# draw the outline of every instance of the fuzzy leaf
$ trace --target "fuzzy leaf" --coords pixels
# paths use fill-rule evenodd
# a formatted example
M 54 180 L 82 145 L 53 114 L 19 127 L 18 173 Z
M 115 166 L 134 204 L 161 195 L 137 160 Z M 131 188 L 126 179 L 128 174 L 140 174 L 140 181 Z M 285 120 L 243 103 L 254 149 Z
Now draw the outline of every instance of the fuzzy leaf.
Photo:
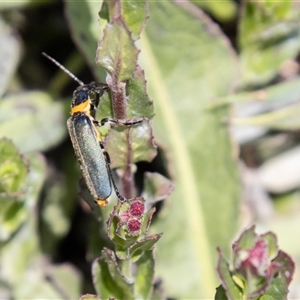
M 121 205 L 123 204 L 118 203 L 114 208 L 113 212 L 111 213 L 107 222 L 108 234 L 109 238 L 115 243 L 116 247 L 116 252 L 121 251 L 127 251 L 129 246 L 136 242 L 138 238 L 138 236 L 132 237 L 131 237 L 127 235 L 127 231 L 125 223 L 124 222 L 123 223 L 121 218 L 122 212 L 128 208 L 127 204 Z M 127 258 L 127 253 L 126 256 Z
M 96 53 L 96 63 L 102 66 L 112 77 L 116 78 L 117 82 L 125 81 L 131 78 L 133 75 L 135 68 L 138 52 L 137 48 L 136 48 L 129 32 L 124 22 L 121 18 L 117 18 L 112 20 L 113 21 L 105 26 L 103 37 L 99 43 Z
M 151 293 L 152 289 L 154 274 L 154 268 L 155 262 L 153 254 L 153 251 L 144 251 L 142 255 L 136 263 L 137 267 L 137 272 L 135 276 L 135 291 L 136 299 L 151 299 L 149 297 Z
M 77 2 L 79 1 L 65 1 L 65 12 L 69 25 L 72 35 L 74 41 L 83 54 L 91 70 L 98 80 L 104 80 L 105 76 L 104 70 L 95 65 L 95 49 L 98 40 L 102 38 L 103 32 L 98 23 L 99 17 L 97 13 L 102 8 L 103 1 L 84 1 Z
M 220 106 L 225 105 L 236 103 L 250 102 L 252 101 L 257 102 L 261 102 L 265 103 L 266 107 L 266 111 L 271 110 L 284 105 L 288 104 L 292 104 L 298 101 L 298 96 L 300 92 L 300 78 L 296 78 L 291 80 L 282 82 L 275 85 L 272 85 L 265 88 L 249 92 L 243 92 L 223 97 L 211 104 L 210 109 L 217 108 Z
M 282 269 L 280 271 L 280 280 L 284 281 L 285 284 L 288 285 L 291 283 L 295 270 L 295 264 L 290 256 L 284 252 L 280 250 L 278 253 L 278 254 L 274 260 L 272 261 L 279 263 L 282 267 Z
M 243 250 L 251 249 L 255 244 L 257 239 L 257 235 L 255 232 L 255 226 L 251 226 L 251 227 L 243 231 L 239 238 L 234 245 L 234 248 L 239 249 L 245 249 Z
M 22 208 L 26 217 L 21 227 L 14 235 L 12 240 L 1 249 L 1 281 L 10 287 L 10 294 L 7 298 L 12 299 L 31 298 L 63 299 L 61 298 L 75 299 L 79 297 L 79 275 L 71 268 L 69 269 L 66 265 L 53 268 L 49 267 L 45 268 L 45 262 L 40 251 L 40 247 L 36 231 L 38 222 L 36 205 L 45 177 L 46 170 L 45 166 L 45 162 L 42 156 L 32 152 L 30 155 L 26 155 L 30 169 L 25 181 L 22 183 L 26 187 L 30 187 L 24 195 L 24 204 Z M 66 289 L 64 288 L 70 285 L 70 282 L 74 283 L 74 287 Z M 62 289 L 57 288 L 61 283 Z
M 101 300 L 101 298 L 96 295 L 88 294 L 84 294 L 86 295 L 82 295 L 79 299 L 80 300 Z
M 17 37 L 13 32 L 13 29 L 11 28 L 0 18 L 0 45 L 1 43 L 0 52 L 0 60 L 1 64 L 0 67 L 1 71 L 0 76 L 0 98 L 5 91 L 11 77 L 17 66 L 20 54 L 20 42 Z
M 264 293 L 264 294 L 259 297 L 259 300 L 272 300 L 283 299 L 287 299 L 288 290 L 286 284 L 279 278 L 275 278 L 270 286 Z
M 138 118 L 143 117 L 151 119 L 154 115 L 153 101 L 149 98 L 146 87 L 146 82 L 144 72 L 137 64 L 134 74 L 132 78 L 128 80 L 126 87 L 126 93 L 127 97 L 126 102 L 126 113 L 127 119 Z M 96 113 L 96 119 L 100 120 L 105 118 L 109 118 L 114 119 L 111 100 L 109 94 L 105 94 L 101 99 L 100 103 L 99 108 Z
M 17 148 L 12 143 L 12 142 L 6 139 L 1 139 L 0 142 L 0 211 L 0 241 L 8 240 L 11 236 L 27 218 L 24 206 L 24 195 L 27 188 L 24 184 L 25 179 L 28 172 L 27 165 L 22 156 L 18 152 Z
M 128 95 L 127 106 L 127 117 L 132 118 L 145 117 L 151 119 L 154 115 L 153 101 L 149 97 L 147 92 L 145 76 L 144 72 L 139 65 L 137 65 L 134 74 L 132 78 L 127 81 L 126 91 Z
M 15 193 L 19 191 L 21 185 L 25 179 L 28 171 L 26 163 L 23 158 L 18 152 L 18 150 L 14 144 L 7 139 L 3 138 L 0 141 L 0 193 Z
M 145 25 L 146 20 L 148 16 L 148 8 L 146 0 L 138 1 L 123 1 L 117 0 L 119 1 L 107 1 L 111 15 L 115 17 L 120 12 L 122 17 L 124 20 L 128 28 L 131 32 L 132 36 L 135 40 L 139 38 L 139 34 L 140 34 Z
M 222 5 L 219 5 L 220 3 L 213 1 L 202 1 L 192 0 L 191 2 L 198 6 L 202 9 L 209 12 L 216 19 L 219 21 L 224 22 L 232 20 L 236 15 L 237 11 L 237 7 L 236 3 L 232 0 L 224 0 L 222 1 Z
M 121 125 L 114 126 L 114 130 L 111 130 L 108 135 L 105 142 L 105 147 L 109 154 L 111 159 L 111 163 L 112 168 L 123 167 L 127 165 L 129 160 L 132 164 L 139 161 L 151 161 L 156 154 L 156 147 L 153 142 L 152 128 L 148 120 L 144 120 L 143 122 L 129 127 Z
M 242 299 L 242 294 L 238 287 L 232 278 L 232 275 L 230 271 L 228 263 L 226 261 L 223 256 L 222 252 L 219 249 L 219 258 L 217 268 L 218 275 L 222 283 L 222 286 L 227 296 L 227 299 L 235 300 L 236 299 Z M 220 298 L 216 298 L 214 299 L 218 299 Z
M 271 260 L 272 259 L 278 254 L 277 236 L 272 232 L 268 232 L 265 234 L 261 235 L 261 238 L 267 242 L 268 246 L 268 254 Z
M 174 186 L 172 182 L 170 180 L 158 173 L 154 173 L 146 172 L 145 174 L 144 183 L 143 198 L 145 198 L 147 203 L 147 206 L 151 207 L 157 202 L 163 200 L 169 196 L 173 191 L 174 190 Z
M 123 7 L 123 15 L 126 23 L 132 33 L 132 35 L 134 39 L 138 39 L 140 34 L 144 27 L 146 22 L 146 20 L 149 16 L 148 15 L 148 8 L 147 1 L 141 1 L 137 0 L 139 1 L 119 1 L 122 3 Z
M 151 161 L 156 154 L 156 147 L 154 144 L 153 139 L 152 128 L 149 120 L 145 119 L 143 123 L 131 126 L 112 126 L 112 128 L 109 132 L 105 142 L 106 149 L 110 155 L 113 168 L 124 167 L 128 162 L 128 155 L 133 155 L 130 159 L 131 163 L 142 161 Z M 128 119 L 144 117 L 148 118 L 152 118 L 154 114 L 153 108 L 153 104 L 146 91 L 146 84 L 143 71 L 137 66 L 133 78 L 128 81 L 126 88 L 126 92 L 129 96 L 126 100 L 126 114 Z M 97 111 L 96 118 L 100 120 L 104 118 L 114 118 L 111 101 L 107 93 L 101 100 L 99 109 Z
M 1 243 L 9 240 L 13 234 L 17 231 L 27 218 L 26 210 L 24 208 L 24 203 L 21 201 L 17 201 L 20 199 L 15 199 L 11 197 L 1 197 L 0 202 L 1 213 L 0 216 L 0 223 L 1 227 L 0 232 L 0 249 L 1 247 Z
M 47 150 L 61 142 L 66 135 L 66 130 L 63 103 L 55 102 L 45 93 L 34 91 L 36 92 L 29 92 L 16 95 L 11 95 L 2 99 L 0 103 L 0 137 L 7 137 L 13 141 L 22 153 L 38 150 L 43 151 Z
M 228 300 L 225 290 L 221 284 L 220 286 L 216 288 L 215 300 Z
M 161 218 L 153 225 L 156 232 L 171 228 L 168 232 L 168 239 L 160 239 L 160 250 L 157 254 L 157 271 L 166 281 L 166 289 L 183 298 L 213 298 L 212 292 L 217 284 L 214 271 L 214 251 L 217 245 L 222 245 L 226 248 L 237 225 L 238 202 L 240 198 L 240 190 L 237 166 L 237 159 L 228 129 L 221 121 L 229 115 L 229 107 L 224 107 L 210 112 L 205 108 L 219 97 L 228 95 L 237 74 L 236 57 L 227 40 L 216 24 L 189 2 L 150 1 L 149 8 L 151 17 L 147 23 L 145 34 L 141 38 L 140 64 L 145 71 L 150 97 L 155 101 L 156 115 L 153 122 L 155 137 L 168 145 L 173 159 L 176 175 L 175 189 L 170 204 L 164 214 L 165 218 Z M 175 274 L 181 274 L 186 282 L 179 285 Z M 173 251 L 168 251 L 171 242 Z
M 119 299 L 134 299 L 133 284 L 131 281 L 124 277 L 119 268 L 114 254 L 110 249 L 104 248 L 102 252 L 102 257 L 94 261 L 92 267 L 92 273 L 94 285 L 98 295 L 103 299 L 111 297 L 115 297 Z
M 139 240 L 128 249 L 130 257 L 132 257 L 133 261 L 136 261 L 138 256 L 140 256 L 142 251 L 147 251 L 152 250 L 153 247 L 161 237 L 162 235 L 162 233 L 158 234 L 156 234 L 148 236 L 143 239 Z
M 285 60 L 294 59 L 300 50 L 300 37 L 299 8 L 296 1 L 277 2 L 263 1 L 245 1 L 241 17 L 239 32 L 239 41 L 241 49 L 242 82 L 243 86 L 262 85 L 271 80 L 279 71 L 280 67 Z

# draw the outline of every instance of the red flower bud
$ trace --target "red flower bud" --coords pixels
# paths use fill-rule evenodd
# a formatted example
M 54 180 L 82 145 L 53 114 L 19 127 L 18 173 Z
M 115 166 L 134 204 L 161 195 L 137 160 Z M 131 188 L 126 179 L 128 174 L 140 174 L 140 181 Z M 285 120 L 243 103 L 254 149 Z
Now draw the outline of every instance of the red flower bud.
M 128 230 L 131 234 L 134 233 L 138 232 L 141 228 L 141 223 L 138 219 L 134 218 L 130 219 L 127 223 L 127 226 Z
M 119 216 L 122 224 L 127 223 L 130 217 L 130 215 L 129 210 L 126 210 L 122 212 Z
M 145 208 L 145 207 L 144 203 L 140 201 L 137 201 L 132 203 L 129 209 L 131 215 L 135 217 L 141 217 L 143 215 Z

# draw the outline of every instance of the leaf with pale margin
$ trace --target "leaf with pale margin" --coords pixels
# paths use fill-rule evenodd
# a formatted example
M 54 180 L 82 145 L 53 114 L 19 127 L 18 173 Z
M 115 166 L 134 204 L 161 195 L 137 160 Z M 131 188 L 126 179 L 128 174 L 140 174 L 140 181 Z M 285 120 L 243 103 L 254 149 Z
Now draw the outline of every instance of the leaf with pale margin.
M 152 250 L 152 249 L 161 237 L 162 235 L 162 233 L 158 234 L 155 234 L 148 236 L 143 239 L 139 240 L 128 249 L 129 254 L 133 261 L 134 262 L 139 258 L 143 251 L 148 251 Z
M 227 299 L 235 300 L 236 299 L 242 299 L 243 295 L 234 281 L 231 273 L 228 264 L 223 256 L 222 252 L 219 249 L 219 256 L 217 268 L 218 275 L 222 283 L 222 287 L 224 290 L 228 298 Z M 217 299 L 219 298 L 214 298 Z
M 117 82 L 121 82 L 130 79 L 133 75 L 135 68 L 137 59 L 138 51 L 131 37 L 130 33 L 121 17 L 114 19 L 109 23 L 105 27 L 102 39 L 98 43 L 98 47 L 96 53 L 96 63 L 103 67 L 111 77 L 115 78 Z
M 90 294 L 84 294 L 86 295 L 82 295 L 79 299 L 80 300 L 101 300 L 101 298 L 96 295 Z
M 103 32 L 99 24 L 99 17 L 97 13 L 101 9 L 103 1 L 65 1 L 65 12 L 69 25 L 73 39 L 76 44 L 81 51 L 94 75 L 96 76 L 97 80 L 104 81 L 105 77 L 105 73 L 104 70 L 95 65 L 95 49 L 97 45 L 98 40 L 102 38 Z
M 126 23 L 128 27 L 132 33 L 132 36 L 134 40 L 138 39 L 140 34 L 144 27 L 146 22 L 146 20 L 148 17 L 148 6 L 147 1 L 141 1 L 137 0 L 139 1 L 118 1 L 121 3 L 122 7 L 122 14 Z
M 106 299 L 113 296 L 119 299 L 134 299 L 133 282 L 129 281 L 121 272 L 116 260 L 116 258 L 111 250 L 104 248 L 102 251 L 102 257 L 95 260 L 92 265 L 92 273 L 94 286 L 98 294 L 102 299 Z
M 174 188 L 174 184 L 169 179 L 158 173 L 154 172 L 146 172 L 144 176 L 144 186 L 143 193 L 142 195 L 145 200 L 146 198 L 146 207 L 148 208 L 153 207 L 156 202 L 161 201 L 165 199 L 173 192 Z
M 221 3 L 214 1 L 204 1 L 192 0 L 191 2 L 193 3 L 202 9 L 208 12 L 217 20 L 223 22 L 227 22 L 232 20 L 236 17 L 237 11 L 237 3 L 232 0 L 222 0 L 222 5 L 218 5 Z
M 142 255 L 136 263 L 137 267 L 137 272 L 135 275 L 135 291 L 136 299 L 151 299 L 150 296 L 151 292 L 153 288 L 153 283 L 154 273 L 155 261 L 153 253 L 153 251 L 144 251 Z
M 22 206 L 25 212 L 26 218 L 20 229 L 14 234 L 14 238 L 1 250 L 1 271 L 6 284 L 9 284 L 11 294 L 8 298 L 14 299 L 27 298 L 45 298 L 60 299 L 64 298 L 73 299 L 79 297 L 79 276 L 73 268 L 68 269 L 66 265 L 55 268 L 43 268 L 45 262 L 41 252 L 37 234 L 36 233 L 37 218 L 36 209 L 37 201 L 39 196 L 45 179 L 46 169 L 45 161 L 42 156 L 36 153 L 32 153 L 25 156 L 31 169 L 23 183 L 27 187 L 31 187 L 25 192 L 23 201 L 26 205 Z M 74 287 L 63 291 L 58 289 L 55 280 L 59 280 L 59 284 L 65 287 L 69 286 L 70 282 L 74 282 Z M 45 275 L 52 274 L 46 277 Z
M 17 149 L 13 143 L 6 139 L 1 139 L 0 142 L 0 211 L 0 241 L 2 242 L 9 239 L 27 218 L 26 211 L 24 207 L 24 197 L 27 188 L 24 184 L 28 171 L 27 165 L 23 157 L 19 154 Z
M 237 64 L 236 57 L 225 36 L 215 24 L 195 7 L 187 2 L 175 2 L 160 1 L 149 3 L 151 17 L 148 22 L 144 35 L 141 39 L 140 63 L 145 71 L 149 89 L 149 95 L 156 103 L 156 116 L 153 123 L 155 136 L 168 145 L 175 165 L 176 178 L 175 189 L 168 210 L 164 214 L 165 218 L 158 219 L 153 229 L 158 232 L 168 230 L 168 239 L 160 239 L 160 249 L 157 253 L 157 272 L 163 276 L 166 281 L 166 289 L 171 290 L 177 297 L 192 298 L 213 298 L 212 292 L 217 285 L 214 271 L 215 249 L 218 244 L 227 249 L 237 225 L 238 202 L 240 198 L 240 185 L 238 177 L 237 159 L 228 129 L 222 120 L 229 115 L 229 107 L 224 107 L 212 112 L 205 109 L 220 97 L 228 95 L 235 81 L 237 73 Z M 181 274 L 186 283 L 178 285 L 177 278 L 173 274 Z
M 242 71 L 241 75 L 242 86 L 246 87 L 253 86 L 260 86 L 265 84 L 272 80 L 279 71 L 283 63 L 287 60 L 295 58 L 300 49 L 300 34 L 299 11 L 299 7 L 295 1 L 275 2 L 269 2 L 245 1 L 241 15 L 241 19 L 239 23 L 239 36 L 238 36 L 241 52 L 241 63 Z
M 142 123 L 128 127 L 122 125 L 114 126 L 114 130 L 110 130 L 108 135 L 105 141 L 105 147 L 110 156 L 111 160 L 111 164 L 112 168 L 117 168 L 126 166 L 128 162 L 128 157 L 130 157 L 130 161 L 133 163 L 140 161 L 151 161 L 156 154 L 156 147 L 153 141 L 152 128 L 148 120 L 145 119 Z
M 1 97 L 5 91 L 8 84 L 12 75 L 17 67 L 20 55 L 20 41 L 14 33 L 12 28 L 7 25 L 0 17 L 0 46 L 1 44 L 0 51 L 0 97 Z
M 41 92 L 33 91 L 31 92 L 21 93 L 16 95 L 12 94 L 2 99 L 0 103 L 0 137 L 6 137 L 12 140 L 19 149 L 21 153 L 32 151 L 45 151 L 57 145 L 65 138 L 67 130 L 66 130 L 64 110 L 64 104 L 59 102 L 54 102 L 48 94 Z

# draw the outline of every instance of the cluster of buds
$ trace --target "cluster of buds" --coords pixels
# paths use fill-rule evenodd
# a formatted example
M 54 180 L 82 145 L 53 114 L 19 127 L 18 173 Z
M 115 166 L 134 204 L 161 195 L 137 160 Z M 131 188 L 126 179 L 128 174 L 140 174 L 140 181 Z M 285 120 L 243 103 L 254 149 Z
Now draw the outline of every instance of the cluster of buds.
M 123 224 L 126 226 L 127 230 L 129 236 L 135 236 L 140 235 L 141 228 L 142 224 L 142 220 L 141 220 L 144 214 L 145 210 L 145 206 L 144 199 L 142 198 L 136 198 L 126 204 L 126 205 L 130 206 L 127 208 L 119 214 L 121 224 Z
M 219 251 L 218 274 L 223 285 L 216 292 L 224 295 L 225 292 L 227 299 L 257 299 L 263 295 L 273 296 L 273 299 L 285 299 L 288 292 L 288 285 L 290 284 L 294 271 L 294 264 L 291 258 L 284 252 L 278 249 L 276 237 L 273 233 L 269 232 L 262 235 L 255 234 L 255 227 L 253 226 L 243 232 L 239 239 L 233 245 L 233 256 L 232 263 L 228 264 L 224 258 L 220 248 Z
M 138 197 L 123 203 L 118 202 L 111 213 L 107 222 L 108 231 L 108 235 L 115 245 L 116 254 L 119 259 L 127 259 L 133 256 L 140 249 L 147 250 L 151 250 L 162 234 L 156 234 L 148 236 L 148 232 L 155 209 L 154 207 L 146 212 L 145 205 L 145 201 L 143 197 Z

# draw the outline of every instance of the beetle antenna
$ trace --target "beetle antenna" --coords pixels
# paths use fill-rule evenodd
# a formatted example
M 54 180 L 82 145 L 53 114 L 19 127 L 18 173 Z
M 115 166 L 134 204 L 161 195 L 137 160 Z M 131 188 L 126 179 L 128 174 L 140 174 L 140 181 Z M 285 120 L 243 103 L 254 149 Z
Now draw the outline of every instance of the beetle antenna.
M 65 67 L 53 58 L 44 52 L 42 52 L 42 55 L 49 59 L 51 61 L 62 70 L 67 74 L 74 80 L 82 86 L 85 84 L 80 80 L 72 73 Z

